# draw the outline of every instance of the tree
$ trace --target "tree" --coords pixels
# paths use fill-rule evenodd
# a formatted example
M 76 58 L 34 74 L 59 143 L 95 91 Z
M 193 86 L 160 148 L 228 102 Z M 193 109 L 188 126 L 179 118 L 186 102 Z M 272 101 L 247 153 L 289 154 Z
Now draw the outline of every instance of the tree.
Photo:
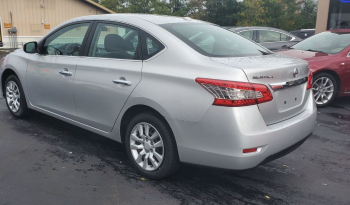
M 109 9 L 117 13 L 119 13 L 125 10 L 125 2 L 126 4 L 127 0 L 102 0 L 100 3 L 100 4 Z
M 301 2 L 301 7 L 302 7 L 298 16 L 296 19 L 296 29 L 306 29 L 315 28 L 316 24 L 317 10 L 317 5 L 314 1 L 310 0 L 305 0 Z
M 286 5 L 279 0 L 265 0 L 264 5 L 265 9 L 266 7 L 266 12 L 264 16 L 265 21 L 266 25 L 267 26 L 276 28 L 280 28 L 283 23 L 284 23 L 285 9 Z
M 311 0 L 238 0 L 103 0 L 99 3 L 117 13 L 137 13 L 156 14 L 178 16 L 189 16 L 193 18 L 211 22 L 223 26 L 266 26 L 283 29 L 289 31 L 302 28 L 315 28 L 317 8 L 316 3 Z
M 241 6 L 241 4 L 235 0 L 209 0 L 211 1 L 206 1 L 205 8 L 206 6 L 206 15 L 205 20 L 206 20 L 213 23 L 224 26 L 233 26 L 237 24 L 239 16 L 238 14 L 240 10 Z
M 243 26 L 265 26 L 266 22 L 264 18 L 266 11 L 263 0 L 244 0 L 243 2 L 243 6 L 242 10 L 239 14 L 241 20 L 238 23 L 238 25 Z
M 190 0 L 187 5 L 188 15 L 189 16 L 192 18 L 196 19 L 205 20 L 206 18 L 205 0 Z

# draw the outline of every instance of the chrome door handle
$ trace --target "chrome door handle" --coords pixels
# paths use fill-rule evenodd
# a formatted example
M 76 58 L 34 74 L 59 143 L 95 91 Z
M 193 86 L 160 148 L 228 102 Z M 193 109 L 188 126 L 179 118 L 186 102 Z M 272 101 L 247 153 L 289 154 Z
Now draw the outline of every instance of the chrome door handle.
M 131 86 L 132 83 L 130 81 L 122 80 L 113 80 L 113 82 L 117 84 L 121 84 L 129 86 Z
M 64 70 L 59 72 L 60 74 L 68 76 L 72 76 L 72 73 L 67 71 L 69 70 L 66 68 Z

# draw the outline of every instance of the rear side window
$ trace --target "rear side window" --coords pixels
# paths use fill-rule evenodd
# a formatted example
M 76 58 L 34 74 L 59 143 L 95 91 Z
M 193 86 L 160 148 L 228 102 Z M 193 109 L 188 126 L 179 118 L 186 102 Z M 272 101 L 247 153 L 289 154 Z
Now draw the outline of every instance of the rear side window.
M 238 33 L 248 39 L 253 40 L 253 35 L 254 31 L 252 30 L 248 30 L 250 31 L 245 31 Z
M 158 53 L 166 47 L 156 39 L 149 34 L 143 31 L 141 31 L 142 50 L 143 60 L 146 60 L 152 57 Z
M 260 30 L 259 33 L 259 39 L 258 37 L 259 43 L 268 42 L 275 42 L 286 41 L 290 41 L 291 39 L 291 37 L 289 36 L 278 32 L 265 30 Z

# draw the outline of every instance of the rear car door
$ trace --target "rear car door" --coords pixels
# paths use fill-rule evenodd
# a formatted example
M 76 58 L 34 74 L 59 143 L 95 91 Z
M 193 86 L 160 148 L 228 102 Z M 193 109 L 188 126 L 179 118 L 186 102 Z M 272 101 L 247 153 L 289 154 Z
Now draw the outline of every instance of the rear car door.
M 141 79 L 142 61 L 140 57 L 139 29 L 125 25 L 107 22 L 96 22 L 89 38 L 90 45 L 86 49 L 81 61 L 78 64 L 74 81 L 74 97 L 77 113 L 78 121 L 95 128 L 107 132 L 111 131 L 118 116 L 123 106 L 131 93 Z
M 86 35 L 90 28 L 91 22 L 80 22 L 62 27 L 44 40 L 41 54 L 33 54 L 28 63 L 26 79 L 26 84 L 30 101 L 32 105 L 55 113 L 69 118 L 74 119 L 76 115 L 73 94 L 73 81 L 77 64 L 80 60 Z
M 280 49 L 284 46 L 290 46 L 293 44 L 290 40 L 293 38 L 287 35 L 276 31 L 268 30 L 258 30 L 257 33 L 257 42 L 263 46 L 271 50 L 276 50 Z

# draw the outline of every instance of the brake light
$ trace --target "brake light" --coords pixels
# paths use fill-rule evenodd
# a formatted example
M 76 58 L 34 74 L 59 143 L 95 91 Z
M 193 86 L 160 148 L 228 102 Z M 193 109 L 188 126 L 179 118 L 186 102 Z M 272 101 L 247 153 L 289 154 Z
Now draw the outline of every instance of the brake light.
M 253 105 L 271 101 L 273 98 L 271 93 L 267 86 L 260 84 L 254 84 L 250 83 L 229 81 L 209 79 L 198 78 L 194 80 L 213 95 L 215 99 L 213 105 L 235 107 Z
M 307 90 L 311 89 L 312 88 L 312 84 L 313 76 L 311 71 L 309 71 L 309 74 L 307 84 Z

